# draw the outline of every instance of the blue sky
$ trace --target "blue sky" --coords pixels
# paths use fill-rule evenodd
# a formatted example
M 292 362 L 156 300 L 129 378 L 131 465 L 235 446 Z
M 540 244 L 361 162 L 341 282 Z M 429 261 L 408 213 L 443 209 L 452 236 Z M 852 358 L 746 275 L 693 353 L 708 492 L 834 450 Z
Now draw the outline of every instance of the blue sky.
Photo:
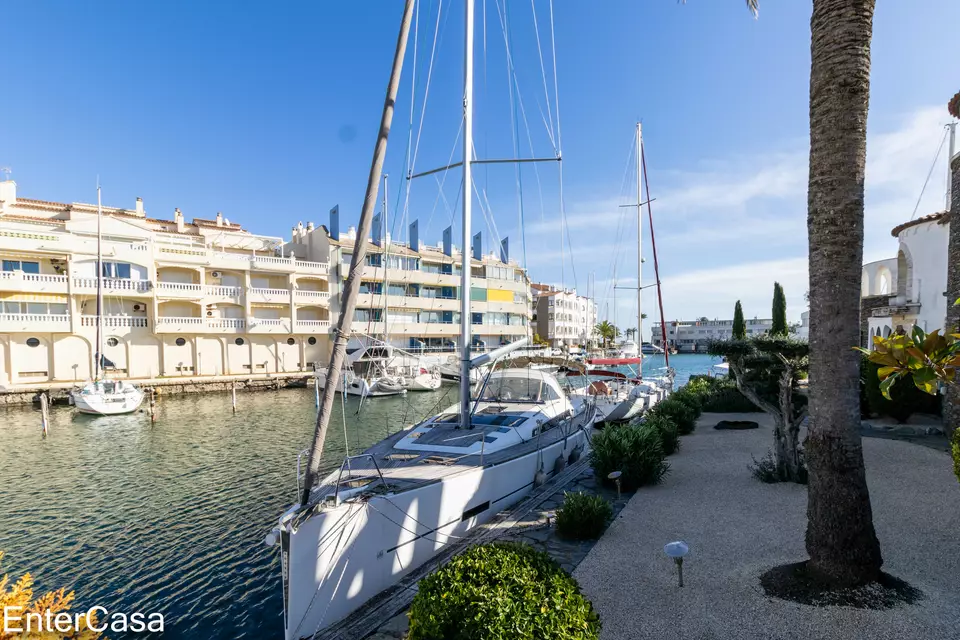
M 619 205 L 631 201 L 632 175 L 621 189 L 636 119 L 643 120 L 667 318 L 731 316 L 734 300 L 742 299 L 747 316 L 768 316 L 773 280 L 785 284 L 791 318 L 798 319 L 806 286 L 805 199 L 808 126 L 809 2 L 765 2 L 755 22 L 740 1 L 606 0 L 602 3 L 554 2 L 558 101 L 554 91 L 548 1 L 534 0 L 547 84 L 542 77 L 531 2 L 511 0 L 506 13 L 516 84 L 527 118 L 511 109 L 500 0 L 478 0 L 476 153 L 481 157 L 513 156 L 513 134 L 519 134 L 521 156 L 552 156 L 560 110 L 566 214 L 573 256 L 560 246 L 558 171 L 555 163 L 538 165 L 540 188 L 531 164 L 522 168 L 524 224 L 520 231 L 516 171 L 510 166 L 476 170 L 475 182 L 494 221 L 473 207 L 487 251 L 497 236 L 510 236 L 512 257 L 522 259 L 521 236 L 525 238 L 527 264 L 534 279 L 584 290 L 592 273 L 601 313 L 628 327 L 637 307 L 630 290 L 612 290 L 614 260 L 620 286 L 635 286 L 636 221 Z M 151 216 L 168 218 L 177 206 L 189 217 L 211 217 L 217 210 L 254 232 L 287 237 L 297 221 L 325 223 L 328 209 L 339 203 L 343 225 L 356 224 L 402 7 L 400 0 L 332 3 L 172 2 L 10 2 L 4 8 L 3 98 L 0 102 L 0 166 L 10 167 L 22 196 L 59 201 L 92 201 L 98 173 L 107 205 L 131 207 L 139 195 Z M 928 0 L 922 3 L 879 2 L 876 16 L 868 155 L 867 260 L 893 255 L 890 227 L 910 218 L 947 121 L 944 104 L 960 87 L 949 60 L 956 60 L 960 5 L 952 0 Z M 445 1 L 415 169 L 444 165 L 457 148 L 462 68 L 463 3 Z M 458 174 L 451 171 L 441 191 L 433 177 L 414 181 L 406 218 L 420 220 L 422 240 L 435 243 L 457 212 Z M 385 170 L 391 175 L 390 213 L 401 220 L 414 58 L 411 43 Z M 414 135 L 419 125 L 439 0 L 425 0 L 420 9 Z M 940 209 L 946 173 L 944 150 L 916 215 Z M 644 298 L 644 311 L 654 316 L 652 288 Z M 643 283 L 653 281 L 648 260 Z

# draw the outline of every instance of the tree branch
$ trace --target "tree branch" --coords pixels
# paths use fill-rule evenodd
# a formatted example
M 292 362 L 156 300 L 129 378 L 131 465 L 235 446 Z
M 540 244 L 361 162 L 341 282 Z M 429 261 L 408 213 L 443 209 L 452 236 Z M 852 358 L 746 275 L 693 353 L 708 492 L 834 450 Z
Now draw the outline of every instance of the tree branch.
M 737 363 L 731 360 L 727 363 L 730 365 L 730 371 L 734 374 L 734 378 L 738 390 L 751 402 L 763 411 L 773 415 L 780 415 L 780 411 L 772 404 L 764 400 L 751 388 L 743 383 L 743 371 Z

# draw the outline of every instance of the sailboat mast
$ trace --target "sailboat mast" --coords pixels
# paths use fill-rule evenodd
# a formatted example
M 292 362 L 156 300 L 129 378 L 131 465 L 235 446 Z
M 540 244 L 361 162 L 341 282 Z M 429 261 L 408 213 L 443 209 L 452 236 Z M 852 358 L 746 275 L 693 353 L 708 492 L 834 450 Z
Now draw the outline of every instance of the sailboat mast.
M 389 344 L 388 323 L 388 308 L 389 282 L 388 278 L 389 250 L 389 244 L 387 240 L 387 235 L 389 228 L 387 215 L 387 196 L 388 174 L 383 174 L 383 181 L 382 206 L 382 240 L 384 249 L 383 260 L 384 275 L 383 282 L 383 310 L 382 314 L 383 332 L 383 340 L 385 344 Z
M 461 324 L 460 411 L 460 425 L 462 429 L 470 429 L 471 388 L 470 373 L 471 316 L 470 312 L 472 263 L 469 249 L 471 242 L 472 170 L 473 132 L 473 66 L 474 32 L 474 0 L 465 0 L 465 43 L 463 109 L 463 187 L 462 222 Z
M 318 474 L 327 431 L 349 339 L 361 281 L 361 274 L 366 254 L 366 239 L 370 232 L 379 184 L 401 76 L 404 56 L 411 24 L 415 0 L 406 0 L 394 58 L 367 184 L 348 278 L 345 284 L 340 313 L 334 335 L 334 341 L 327 370 L 327 378 L 322 397 L 300 499 L 301 506 L 307 505 Z
M 103 301 L 103 272 L 102 239 L 102 214 L 101 189 L 98 181 L 97 192 L 98 196 L 97 215 L 97 290 L 96 313 L 97 320 L 96 329 L 96 351 L 94 371 L 94 381 L 99 380 L 102 361 L 103 359 L 103 336 L 102 323 Z
M 659 265 L 656 246 L 651 203 L 648 174 L 645 161 L 645 155 L 641 146 L 641 157 L 647 200 L 647 208 L 651 239 L 652 251 L 659 309 L 660 314 L 662 343 L 664 353 L 665 365 L 669 368 L 669 348 L 667 342 L 667 333 L 664 313 L 661 282 L 659 274 Z
M 636 186 L 637 192 L 637 314 L 637 331 L 638 357 L 642 360 L 642 277 L 642 208 L 643 204 L 642 195 L 642 164 L 641 160 L 642 142 L 641 123 L 637 121 L 636 128 L 636 174 L 637 182 Z

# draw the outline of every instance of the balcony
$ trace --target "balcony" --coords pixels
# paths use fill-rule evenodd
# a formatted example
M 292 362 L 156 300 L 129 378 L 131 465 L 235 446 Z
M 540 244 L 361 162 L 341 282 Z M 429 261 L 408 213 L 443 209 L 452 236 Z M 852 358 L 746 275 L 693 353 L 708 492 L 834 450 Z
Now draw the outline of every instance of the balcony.
M 195 300 L 203 297 L 205 292 L 204 285 L 170 282 L 158 282 L 156 286 L 157 295 L 165 298 L 176 299 L 191 299 Z
M 62 275 L 25 273 L 21 271 L 2 271 L 0 275 L 0 290 L 21 292 L 65 294 L 68 292 L 68 276 Z
M 297 320 L 295 324 L 296 333 L 310 333 L 314 334 L 327 333 L 330 327 L 330 320 Z
M 101 278 L 104 295 L 125 296 L 150 296 L 153 290 L 153 283 L 147 280 L 135 280 L 123 278 Z M 98 277 L 74 277 L 73 286 L 77 291 L 95 293 L 98 287 Z
M 286 289 L 258 288 L 248 288 L 247 293 L 249 301 L 253 303 L 272 303 L 289 304 L 290 300 L 290 291 Z
M 294 258 L 285 257 L 255 256 L 251 258 L 251 268 L 259 270 L 267 270 L 287 272 L 295 272 L 310 273 L 320 275 L 325 275 L 329 273 L 329 263 L 298 260 Z
M 294 293 L 294 299 L 296 303 L 301 304 L 329 305 L 330 291 L 318 291 L 297 289 Z
M 65 314 L 10 314 L 2 313 L 0 317 L 0 333 L 28 332 L 33 333 L 67 333 L 71 332 L 70 321 L 70 316 Z
M 290 333 L 291 327 L 291 323 L 289 318 L 251 318 L 248 330 L 251 333 Z
M 118 316 L 106 315 L 101 318 L 101 325 L 106 328 L 149 328 L 148 318 L 141 316 Z M 86 327 L 97 327 L 97 316 L 93 315 L 83 315 L 81 318 L 81 326 Z
M 242 304 L 243 289 L 239 287 L 212 285 L 205 285 L 204 292 L 208 303 L 223 302 L 223 303 Z
M 245 320 L 241 318 L 211 318 L 189 317 L 161 316 L 156 319 L 155 326 L 155 333 L 242 333 L 246 326 Z

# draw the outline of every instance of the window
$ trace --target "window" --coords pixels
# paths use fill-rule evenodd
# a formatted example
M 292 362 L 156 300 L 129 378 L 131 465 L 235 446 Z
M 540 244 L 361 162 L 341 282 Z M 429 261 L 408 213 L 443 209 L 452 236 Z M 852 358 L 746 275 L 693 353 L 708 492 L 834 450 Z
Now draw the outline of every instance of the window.
M 486 324 L 493 325 L 509 325 L 509 314 L 505 313 L 495 312 L 490 312 L 486 314 Z
M 28 314 L 39 314 L 46 315 L 48 308 L 46 303 L 39 303 L 27 302 L 26 305 Z
M 115 337 L 109 337 L 106 341 L 107 346 L 112 347 L 116 347 L 119 343 L 118 339 Z
M 527 301 L 527 295 L 524 293 L 514 292 L 514 303 L 525 304 Z
M 182 337 L 178 337 L 175 341 L 176 346 L 183 346 L 186 344 L 186 340 Z
M 541 398 L 542 382 L 539 378 L 517 377 L 504 377 L 490 379 L 483 391 L 482 400 L 498 402 L 508 401 L 525 402 L 539 402 Z
M 382 292 L 383 283 L 377 282 L 368 282 L 362 281 L 360 287 L 359 292 L 364 293 L 381 294 Z
M 312 346 L 316 344 L 317 340 L 315 337 L 312 336 L 308 338 L 308 344 Z
M 40 340 L 36 338 L 32 337 L 26 340 L 26 342 L 27 346 L 32 347 L 34 348 L 39 346 L 40 344 Z
M 419 323 L 419 313 L 416 311 L 393 309 L 389 309 L 388 318 L 391 323 L 395 322 L 398 323 Z
M 353 253 L 344 251 L 341 254 L 341 264 L 348 267 L 352 263 Z
M 369 266 L 378 267 L 382 266 L 383 254 L 370 254 L 366 256 L 366 265 Z
M 407 292 L 405 285 L 401 284 L 388 284 L 388 295 L 395 296 L 405 296 Z
M 363 309 L 359 308 L 355 310 L 354 317 L 354 321 L 359 322 L 377 322 L 381 321 L 382 315 L 382 309 Z
M 483 324 L 483 313 L 471 313 L 472 320 L 472 324 L 479 325 Z
M 2 271 L 21 271 L 25 273 L 38 274 L 40 273 L 39 266 L 39 262 L 33 262 L 14 260 L 2 260 Z
M 293 345 L 297 342 L 296 341 L 294 338 L 288 338 L 286 342 L 287 344 L 292 346 Z
M 131 279 L 131 266 L 129 263 L 107 262 L 102 262 L 102 273 L 103 277 L 106 277 L 122 279 Z
M 244 339 L 239 337 L 235 339 L 235 344 L 239 346 L 245 345 L 244 344 Z

